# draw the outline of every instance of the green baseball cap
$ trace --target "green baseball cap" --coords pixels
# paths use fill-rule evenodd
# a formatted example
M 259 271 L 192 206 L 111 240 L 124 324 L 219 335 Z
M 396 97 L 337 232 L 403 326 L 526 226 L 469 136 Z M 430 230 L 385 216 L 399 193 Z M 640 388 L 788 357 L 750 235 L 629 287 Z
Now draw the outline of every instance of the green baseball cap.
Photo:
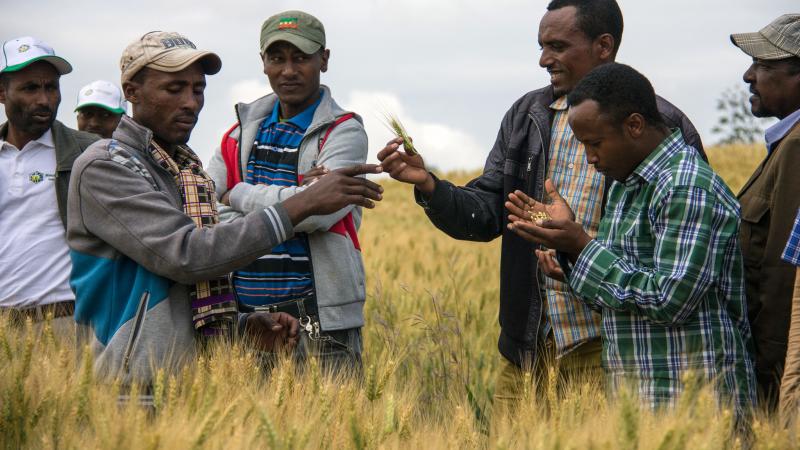
M 295 46 L 307 54 L 312 54 L 325 47 L 326 43 L 324 26 L 317 18 L 305 12 L 293 10 L 273 15 L 264 22 L 261 28 L 260 43 L 260 48 L 262 55 L 269 46 L 278 41 L 285 41 Z

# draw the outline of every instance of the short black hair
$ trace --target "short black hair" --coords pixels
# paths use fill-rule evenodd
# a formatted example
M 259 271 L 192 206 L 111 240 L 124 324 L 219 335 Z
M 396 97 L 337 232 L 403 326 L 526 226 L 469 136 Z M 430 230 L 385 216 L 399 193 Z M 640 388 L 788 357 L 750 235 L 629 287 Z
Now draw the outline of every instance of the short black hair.
M 130 76 L 130 81 L 132 81 L 138 84 L 144 84 L 146 76 L 147 69 L 148 68 L 144 67 L 143 68 L 139 70 L 131 77 Z
M 547 10 L 551 11 L 571 6 L 576 8 L 577 12 L 577 20 L 579 28 L 583 32 L 592 40 L 603 34 L 608 33 L 614 38 L 614 53 L 615 55 L 620 47 L 624 25 L 622 13 L 616 0 L 553 0 L 547 5 Z
M 3 88 L 8 88 L 10 77 L 5 73 L 0 73 L 0 86 L 5 87 Z
M 649 80 L 643 75 L 628 65 L 616 63 L 608 63 L 597 67 L 587 74 L 568 95 L 568 103 L 572 106 L 576 106 L 585 101 L 590 100 L 596 101 L 602 114 L 610 118 L 612 123 L 621 125 L 624 119 L 635 113 L 642 115 L 648 124 L 656 126 L 664 126 L 664 121 L 658 110 L 655 92 Z

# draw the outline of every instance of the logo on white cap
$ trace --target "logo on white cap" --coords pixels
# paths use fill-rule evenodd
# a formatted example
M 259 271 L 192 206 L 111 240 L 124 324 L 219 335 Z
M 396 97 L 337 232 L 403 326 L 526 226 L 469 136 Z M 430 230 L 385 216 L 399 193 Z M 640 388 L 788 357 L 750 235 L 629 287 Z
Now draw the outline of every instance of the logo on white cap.
M 54 50 L 46 43 L 33 37 L 26 36 L 4 42 L 0 56 L 0 72 L 12 72 L 20 70 L 37 61 L 45 61 L 53 65 L 60 74 L 63 75 L 71 72 L 72 68 L 70 64 L 62 58 L 56 55 Z

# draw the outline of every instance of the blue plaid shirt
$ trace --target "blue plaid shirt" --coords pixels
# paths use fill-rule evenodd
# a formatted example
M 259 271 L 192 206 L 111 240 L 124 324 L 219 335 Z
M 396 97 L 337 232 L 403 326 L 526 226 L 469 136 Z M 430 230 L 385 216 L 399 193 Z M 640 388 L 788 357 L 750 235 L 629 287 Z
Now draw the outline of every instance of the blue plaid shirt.
M 796 217 L 794 225 L 785 249 L 782 256 L 783 260 L 796 266 L 800 266 L 800 209 L 798 209 L 798 213 Z

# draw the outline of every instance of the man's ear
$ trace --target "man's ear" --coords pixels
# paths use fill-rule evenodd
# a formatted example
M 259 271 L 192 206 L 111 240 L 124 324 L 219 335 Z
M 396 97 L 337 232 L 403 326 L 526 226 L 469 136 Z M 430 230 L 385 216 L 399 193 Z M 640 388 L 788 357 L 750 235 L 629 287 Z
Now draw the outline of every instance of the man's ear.
M 267 54 L 266 50 L 259 54 L 259 56 L 261 60 L 264 74 L 267 75 Z
M 614 55 L 615 39 L 610 33 L 606 33 L 602 34 L 595 39 L 593 44 L 596 52 L 601 61 L 606 62 L 614 61 L 615 53 Z
M 623 120 L 623 127 L 629 137 L 633 139 L 637 139 L 641 137 L 644 132 L 646 126 L 646 122 L 644 118 L 641 114 L 637 113 L 633 113 Z
M 0 79 L 0 103 L 5 105 L 7 97 L 7 93 L 6 89 L 7 89 L 8 80 L 6 79 Z
M 137 96 L 140 88 L 139 84 L 133 81 L 128 81 L 123 83 L 122 87 L 124 96 L 125 96 L 126 100 L 132 104 L 138 104 L 139 100 Z
M 329 49 L 325 49 L 325 50 L 321 52 L 322 63 L 320 71 L 324 73 L 328 70 L 328 63 L 330 55 L 330 51 Z

